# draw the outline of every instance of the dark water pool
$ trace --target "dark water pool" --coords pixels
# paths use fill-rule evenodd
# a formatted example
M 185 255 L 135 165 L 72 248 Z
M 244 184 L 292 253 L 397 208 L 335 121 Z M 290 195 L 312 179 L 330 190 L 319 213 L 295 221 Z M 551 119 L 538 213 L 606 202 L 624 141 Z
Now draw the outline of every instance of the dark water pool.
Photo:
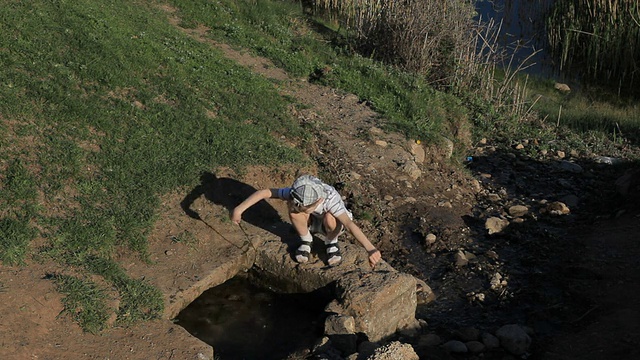
M 562 77 L 557 62 L 552 57 L 547 49 L 548 45 L 545 23 L 548 12 L 553 4 L 553 0 L 476 0 L 477 15 L 484 21 L 492 18 L 497 23 L 502 24 L 498 42 L 507 52 L 505 61 L 510 61 L 513 55 L 514 66 L 525 63 L 528 67 L 524 72 L 543 77 Z
M 256 285 L 246 276 L 239 275 L 216 287 L 205 292 L 178 315 L 174 321 L 196 337 L 213 346 L 216 359 L 222 360 L 249 359 L 279 360 L 308 348 L 323 334 L 324 318 L 324 309 L 329 299 L 321 293 L 291 294 L 280 294 Z

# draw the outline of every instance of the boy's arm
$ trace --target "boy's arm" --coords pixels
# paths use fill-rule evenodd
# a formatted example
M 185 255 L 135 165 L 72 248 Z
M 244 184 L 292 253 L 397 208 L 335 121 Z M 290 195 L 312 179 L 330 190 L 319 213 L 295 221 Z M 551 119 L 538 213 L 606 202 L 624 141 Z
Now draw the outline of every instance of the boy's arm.
M 277 197 L 278 189 L 263 189 L 256 191 L 237 206 L 233 210 L 231 215 L 231 219 L 235 224 L 240 224 L 242 214 L 250 207 L 262 200 L 270 198 Z
M 381 259 L 381 254 L 379 250 L 372 244 L 366 236 L 357 225 L 356 223 L 352 221 L 346 213 L 342 213 L 341 215 L 337 216 L 337 218 L 366 250 L 368 255 L 370 264 L 373 268 Z

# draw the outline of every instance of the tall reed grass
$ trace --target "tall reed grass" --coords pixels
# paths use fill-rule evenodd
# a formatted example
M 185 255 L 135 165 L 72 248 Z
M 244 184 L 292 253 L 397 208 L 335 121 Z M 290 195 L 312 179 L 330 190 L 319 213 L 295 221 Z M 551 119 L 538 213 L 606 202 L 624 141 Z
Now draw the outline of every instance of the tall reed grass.
M 314 4 L 317 11 L 336 18 L 354 34 L 358 48 L 367 55 L 410 71 L 418 72 L 426 75 L 435 84 L 450 85 L 456 64 L 456 54 L 461 49 L 466 49 L 469 36 L 472 32 L 474 11 L 473 0 L 404 1 L 358 0 L 339 1 L 335 0 L 315 0 Z
M 353 34 L 356 45 L 364 54 L 427 78 L 429 82 L 439 88 L 444 88 L 454 93 L 491 102 L 494 106 L 509 115 L 520 116 L 530 111 L 531 106 L 526 97 L 526 85 L 518 82 L 516 75 L 526 68 L 531 57 L 517 64 L 498 43 L 501 24 L 497 24 L 491 19 L 475 20 L 475 0 L 437 0 L 429 1 L 409 0 L 405 1 L 355 0 L 342 1 L 332 0 L 314 0 L 317 13 L 338 21 Z
M 617 87 L 618 91 L 636 89 L 640 75 L 640 3 L 636 0 L 556 0 L 547 21 L 547 31 L 552 51 L 560 60 L 563 71 L 581 72 L 583 76 Z

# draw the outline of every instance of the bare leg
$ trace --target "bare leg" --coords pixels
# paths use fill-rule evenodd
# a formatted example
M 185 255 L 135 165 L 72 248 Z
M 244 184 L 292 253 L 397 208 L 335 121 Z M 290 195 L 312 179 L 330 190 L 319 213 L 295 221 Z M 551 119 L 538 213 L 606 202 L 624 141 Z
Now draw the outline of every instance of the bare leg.
M 343 226 L 334 216 L 329 213 L 326 213 L 323 219 L 323 223 L 326 231 L 326 235 L 325 244 L 328 258 L 328 262 L 330 266 L 338 264 L 342 259 L 338 245 L 338 242 L 337 238 L 341 231 Z
M 296 213 L 290 212 L 289 214 L 291 222 L 296 230 L 296 231 L 301 237 L 307 234 L 309 234 L 308 225 L 310 215 L 305 213 Z
M 326 232 L 326 239 L 334 239 L 338 237 L 343 228 L 342 224 L 330 213 L 326 213 L 323 218 L 323 222 Z
M 293 225 L 300 237 L 301 243 L 296 252 L 295 257 L 297 262 L 301 263 L 305 263 L 309 261 L 313 238 L 308 228 L 308 223 L 310 215 L 305 213 L 294 213 L 290 212 L 290 219 Z

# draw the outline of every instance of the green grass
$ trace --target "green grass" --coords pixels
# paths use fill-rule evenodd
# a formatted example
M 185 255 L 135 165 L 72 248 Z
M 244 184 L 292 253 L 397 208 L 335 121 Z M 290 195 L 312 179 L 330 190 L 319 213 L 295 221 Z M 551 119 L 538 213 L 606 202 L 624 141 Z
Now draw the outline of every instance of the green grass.
M 601 151 L 608 152 L 607 144 L 613 145 L 632 144 L 636 146 L 640 144 L 640 108 L 635 100 L 620 98 L 608 92 L 595 88 L 574 89 L 569 93 L 565 94 L 555 90 L 553 82 L 537 80 L 530 82 L 529 96 L 533 102 L 534 97 L 539 99 L 533 108 L 550 127 L 559 127 L 580 137 L 576 142 L 576 146 L 588 147 L 595 152 Z
M 155 220 L 159 195 L 180 187 L 195 186 L 202 172 L 224 166 L 240 169 L 249 165 L 294 162 L 304 158 L 297 150 L 286 146 L 279 139 L 281 134 L 301 138 L 305 134 L 287 112 L 288 100 L 280 95 L 273 83 L 226 59 L 214 49 L 190 38 L 168 24 L 166 14 L 142 1 L 114 1 L 106 3 L 91 0 L 26 3 L 11 1 L 0 7 L 0 54 L 2 83 L 0 87 L 0 209 L 0 255 L 3 264 L 22 264 L 29 258 L 29 243 L 37 236 L 47 239 L 46 245 L 38 251 L 63 264 L 104 277 L 118 289 L 124 305 L 118 319 L 122 323 L 160 316 L 162 307 L 158 292 L 147 284 L 131 279 L 114 263 L 97 265 L 92 259 L 98 258 L 108 262 L 116 246 L 123 245 L 145 257 L 147 232 Z M 88 330 L 101 329 L 102 316 L 91 316 L 81 324 Z M 73 284 L 67 287 L 71 293 L 81 289 L 89 299 L 99 293 Z M 153 300 L 140 302 L 140 297 Z
M 468 116 L 464 107 L 455 97 L 435 90 L 421 77 L 401 72 L 367 58 L 363 58 L 352 51 L 351 47 L 339 33 L 329 28 L 320 20 L 313 20 L 306 16 L 301 2 L 275 1 L 237 1 L 225 0 L 213 2 L 205 0 L 170 0 L 171 4 L 179 9 L 178 15 L 182 20 L 181 26 L 194 27 L 201 24 L 210 29 L 208 35 L 217 40 L 241 46 L 269 59 L 292 75 L 304 78 L 338 89 L 355 94 L 372 106 L 381 115 L 380 126 L 392 130 L 400 131 L 408 137 L 425 140 L 435 139 L 437 134 L 446 134 L 446 124 L 453 119 L 464 122 Z M 326 68 L 328 73 L 320 76 Z
M 91 281 L 68 275 L 52 275 L 51 278 L 55 283 L 58 291 L 65 295 L 63 300 L 64 310 L 69 315 L 82 326 L 84 330 L 93 333 L 98 333 L 104 329 L 109 316 L 109 309 L 106 303 L 107 296 L 105 291 Z

